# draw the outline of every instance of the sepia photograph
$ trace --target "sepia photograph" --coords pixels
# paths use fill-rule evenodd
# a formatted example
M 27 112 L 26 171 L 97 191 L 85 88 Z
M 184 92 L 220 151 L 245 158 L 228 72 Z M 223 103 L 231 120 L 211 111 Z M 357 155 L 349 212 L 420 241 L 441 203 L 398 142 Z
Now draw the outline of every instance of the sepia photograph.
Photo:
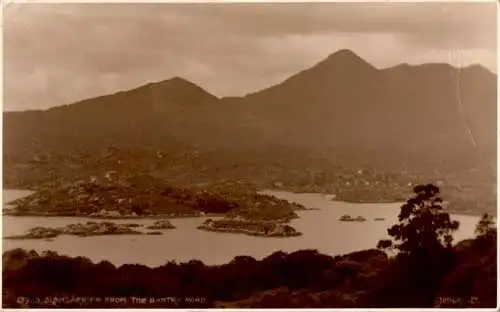
M 351 309 L 498 308 L 498 199 L 497 1 L 394 2 L 233 2 L 229 1 L 173 2 L 63 2 L 3 1 L 2 6 L 2 279 L 2 309 Z

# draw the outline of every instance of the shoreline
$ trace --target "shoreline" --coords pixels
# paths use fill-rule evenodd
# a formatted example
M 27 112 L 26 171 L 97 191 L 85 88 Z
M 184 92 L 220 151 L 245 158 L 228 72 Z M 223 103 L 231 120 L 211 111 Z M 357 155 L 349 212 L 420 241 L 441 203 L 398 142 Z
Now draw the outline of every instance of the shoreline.
M 477 217 L 481 217 L 485 212 L 479 213 L 480 212 L 467 211 L 463 211 L 452 209 L 443 209 L 443 211 L 447 212 L 454 215 L 471 216 Z M 401 202 L 386 201 L 374 202 L 366 202 L 347 200 L 331 200 L 333 201 L 342 203 L 357 204 L 397 204 L 402 205 L 405 203 Z
M 212 214 L 206 213 L 203 215 L 194 215 L 178 216 L 162 215 L 140 216 L 99 216 L 79 215 L 55 214 L 39 213 L 35 212 L 18 214 L 3 211 L 2 216 L 27 217 L 75 217 L 106 220 L 152 220 L 164 218 L 175 219 L 212 217 L 216 218 L 225 216 L 225 214 Z M 301 192 L 294 192 L 293 190 L 275 189 L 257 189 L 256 192 L 263 195 L 270 195 L 287 201 L 290 203 L 294 203 L 294 201 L 277 196 L 276 192 L 286 193 L 300 196 L 301 195 L 316 195 L 325 197 L 325 200 L 341 203 L 366 205 L 375 204 L 396 204 L 400 205 L 404 204 L 404 201 L 386 200 L 368 201 L 348 199 L 346 200 L 336 199 L 336 194 L 323 193 Z M 480 212 L 467 211 L 451 209 L 444 209 L 450 214 L 466 216 L 479 217 L 487 211 Z M 25 195 L 14 199 L 7 202 L 3 202 L 4 207 L 11 205 L 17 200 L 37 192 L 32 190 L 8 189 L 3 189 L 2 196 L 5 191 L 18 191 L 28 193 Z M 294 211 L 313 211 L 322 210 L 322 208 L 312 207 L 306 207 L 306 209 L 297 209 Z
M 179 219 L 194 218 L 223 217 L 223 215 L 208 215 L 210 214 L 204 215 L 182 216 L 159 215 L 151 216 L 124 216 L 120 217 L 110 216 L 99 216 L 79 215 L 57 214 L 35 213 L 20 214 L 10 213 L 3 213 L 2 216 L 21 217 L 43 217 L 72 218 L 82 218 L 94 220 L 147 220 L 170 219 Z
M 301 236 L 304 235 L 300 232 L 298 232 L 299 234 L 287 236 L 278 235 L 274 236 L 263 234 L 258 233 L 248 232 L 234 228 L 230 229 L 213 229 L 198 227 L 197 229 L 210 232 L 226 233 L 235 234 L 245 235 L 250 236 L 266 238 L 284 238 L 282 239 L 288 238 Z
M 336 199 L 336 194 L 322 193 L 300 192 L 296 192 L 288 190 L 278 189 L 261 189 L 256 192 L 267 195 L 271 195 L 281 199 L 285 199 L 277 196 L 276 192 L 287 193 L 300 196 L 301 195 L 305 196 L 310 195 L 316 195 L 325 197 L 325 201 L 326 200 L 334 202 L 352 204 L 367 205 L 386 204 L 403 205 L 405 201 L 386 200 L 372 201 L 365 201 L 348 199 L 346 200 Z M 481 217 L 486 211 L 481 212 L 467 211 L 451 209 L 447 208 L 443 210 L 454 215 Z M 306 210 L 300 210 L 298 211 L 317 210 L 322 210 L 322 208 L 309 208 Z

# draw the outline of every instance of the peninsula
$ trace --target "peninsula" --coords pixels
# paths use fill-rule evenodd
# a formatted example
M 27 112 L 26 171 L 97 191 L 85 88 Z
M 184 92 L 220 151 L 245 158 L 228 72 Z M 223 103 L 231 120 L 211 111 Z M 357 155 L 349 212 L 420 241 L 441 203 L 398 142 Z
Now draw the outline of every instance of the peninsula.
M 219 185 L 213 184 L 207 186 L 186 188 L 173 187 L 162 180 L 149 175 L 136 175 L 118 174 L 114 172 L 107 172 L 99 176 L 91 176 L 86 180 L 81 180 L 73 182 L 62 182 L 55 185 L 47 185 L 26 197 L 18 199 L 10 203 L 13 207 L 3 212 L 7 215 L 22 216 L 60 216 L 83 217 L 106 219 L 130 219 L 153 218 L 199 217 L 208 215 L 238 217 L 248 220 L 264 220 L 280 222 L 286 222 L 298 217 L 295 211 L 307 209 L 304 206 L 279 199 L 273 196 L 259 194 L 254 190 L 245 186 L 241 186 L 233 182 L 225 182 Z

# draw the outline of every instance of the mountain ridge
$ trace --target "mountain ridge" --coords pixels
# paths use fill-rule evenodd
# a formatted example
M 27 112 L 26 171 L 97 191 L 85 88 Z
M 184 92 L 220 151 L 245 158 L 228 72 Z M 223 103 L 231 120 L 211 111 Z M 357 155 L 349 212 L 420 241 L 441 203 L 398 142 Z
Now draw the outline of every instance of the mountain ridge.
M 401 65 L 384 69 L 376 69 L 351 51 L 343 50 L 335 52 L 317 64 L 290 77 L 281 83 L 243 97 L 218 98 L 190 81 L 177 77 L 143 85 L 134 89 L 90 99 L 44 111 L 4 112 L 4 155 L 19 162 L 27 161 L 36 150 L 34 146 L 64 154 L 72 150 L 90 150 L 115 146 L 119 148 L 144 148 L 156 150 L 173 150 L 182 147 L 200 151 L 209 150 L 237 155 L 232 161 L 237 165 L 254 161 L 251 155 L 262 153 L 270 160 L 254 164 L 266 167 L 270 163 L 289 163 L 281 151 L 294 151 L 298 160 L 292 164 L 299 170 L 307 168 L 311 156 L 323 164 L 316 169 L 323 170 L 338 164 L 350 169 L 366 166 L 395 171 L 411 170 L 428 174 L 438 171 L 453 174 L 465 174 L 473 169 L 483 172 L 496 164 L 496 75 L 479 66 L 471 66 L 456 71 L 461 75 L 451 75 L 453 66 L 447 64 Z
M 495 77 L 498 75 L 481 64 L 473 64 L 463 67 L 457 67 L 447 63 L 429 63 L 417 64 L 401 63 L 390 67 L 377 68 L 373 65 L 349 49 L 340 49 L 331 53 L 320 62 L 308 68 L 306 68 L 278 83 L 274 85 L 239 96 L 224 96 L 218 97 L 205 90 L 203 87 L 194 83 L 189 80 L 179 76 L 173 76 L 167 79 L 151 82 L 129 89 L 123 89 L 113 92 L 93 97 L 75 101 L 70 103 L 54 106 L 44 109 L 30 109 L 19 111 L 3 111 L 3 113 L 41 112 L 59 108 L 66 107 L 90 100 L 97 99 L 104 97 L 116 95 L 126 92 L 133 91 L 147 87 L 163 85 L 169 83 L 177 84 L 178 85 L 183 84 L 192 86 L 201 90 L 213 97 L 220 100 L 229 99 L 238 99 L 247 97 L 281 84 L 300 74 L 320 65 L 326 63 L 342 63 L 342 61 L 348 61 L 361 63 L 368 68 L 381 72 L 404 68 L 409 69 L 418 69 L 430 66 L 439 66 L 446 67 L 451 70 L 457 71 L 472 70 L 490 74 Z
M 358 202 L 397 201 L 408 188 L 408 183 L 442 181 L 446 198 L 452 202 L 454 211 L 479 212 L 494 212 L 496 199 L 496 101 L 497 91 L 496 76 L 478 66 L 457 70 L 446 64 L 396 66 L 388 69 L 376 69 L 348 52 L 340 52 L 321 62 L 271 87 L 243 97 L 217 98 L 193 83 L 178 77 L 44 111 L 3 112 L 4 187 L 35 189 L 49 185 L 54 181 L 84 178 L 112 168 L 154 175 L 181 185 L 218 182 L 222 180 L 242 181 L 265 189 L 281 185 L 287 190 L 334 194 L 343 200 Z M 119 152 L 111 165 L 99 157 L 102 150 L 110 147 L 123 151 L 145 150 L 148 157 L 126 156 L 128 152 Z M 158 152 L 167 156 L 161 159 L 156 158 Z M 73 154 L 85 155 L 74 159 Z

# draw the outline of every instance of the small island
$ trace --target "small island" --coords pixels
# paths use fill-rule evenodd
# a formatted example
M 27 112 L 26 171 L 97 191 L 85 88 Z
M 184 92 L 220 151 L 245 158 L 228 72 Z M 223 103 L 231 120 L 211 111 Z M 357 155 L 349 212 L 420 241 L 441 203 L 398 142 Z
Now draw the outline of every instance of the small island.
M 168 220 L 164 219 L 156 221 L 155 221 L 153 225 L 147 226 L 146 229 L 154 230 L 173 229 L 175 228 Z M 162 233 L 160 232 L 149 232 L 152 233 Z
M 159 231 L 153 231 L 149 232 L 146 232 L 146 235 L 163 235 L 163 232 Z
M 142 227 L 142 225 L 136 224 L 118 224 L 111 222 L 95 222 L 89 221 L 85 223 L 70 224 L 63 227 L 56 228 L 40 227 L 35 227 L 28 230 L 25 234 L 5 237 L 7 239 L 50 239 L 58 237 L 60 235 L 73 235 L 81 237 L 111 235 L 160 235 L 163 233 L 158 231 L 154 232 L 145 232 L 137 230 L 138 227 Z M 162 229 L 171 229 L 176 228 L 167 220 L 161 220 Z
M 253 236 L 272 237 L 290 237 L 299 236 L 303 234 L 289 225 L 275 222 L 263 221 L 254 221 L 239 219 L 223 219 L 219 220 L 207 219 L 204 223 L 197 228 L 202 230 L 231 233 L 239 233 Z
M 363 222 L 367 220 L 365 218 L 361 216 L 353 217 L 349 215 L 344 215 L 339 218 L 339 221 L 350 222 Z

